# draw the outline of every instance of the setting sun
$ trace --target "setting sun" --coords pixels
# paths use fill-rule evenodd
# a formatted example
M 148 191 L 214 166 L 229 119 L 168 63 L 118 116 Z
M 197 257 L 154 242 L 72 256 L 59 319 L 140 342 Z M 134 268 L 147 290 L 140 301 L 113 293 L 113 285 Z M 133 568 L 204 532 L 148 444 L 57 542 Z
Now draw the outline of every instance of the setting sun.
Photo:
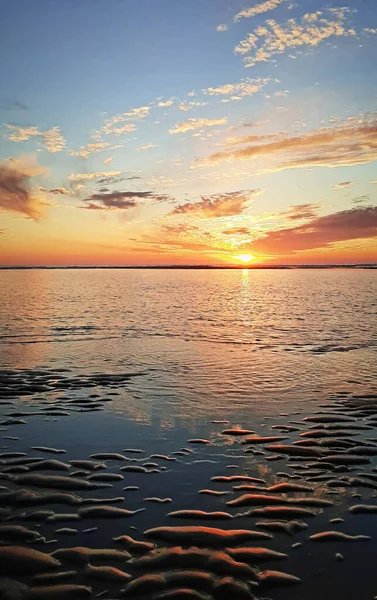
M 255 258 L 255 256 L 248 254 L 242 254 L 235 257 L 235 258 L 245 263 L 248 263 L 254 260 Z

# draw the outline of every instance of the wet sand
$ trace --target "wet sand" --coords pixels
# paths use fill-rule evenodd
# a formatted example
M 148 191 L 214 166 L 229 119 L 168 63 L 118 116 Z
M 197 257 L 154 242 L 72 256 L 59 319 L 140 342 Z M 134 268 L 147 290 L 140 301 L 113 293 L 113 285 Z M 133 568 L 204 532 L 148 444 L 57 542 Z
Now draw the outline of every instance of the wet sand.
M 148 440 L 135 422 L 122 433 L 126 422 L 112 414 L 111 405 L 120 393 L 139 373 L 101 373 L 79 376 L 68 369 L 33 370 L 1 370 L 0 375 L 0 472 L 0 598 L 25 600 L 96 597 L 113 598 L 265 598 L 340 598 L 352 593 L 362 598 L 372 598 L 377 594 L 373 562 L 376 550 L 377 486 L 377 395 L 338 392 L 310 413 L 296 410 L 253 422 L 235 423 L 215 418 L 199 432 L 178 441 L 174 435 Z

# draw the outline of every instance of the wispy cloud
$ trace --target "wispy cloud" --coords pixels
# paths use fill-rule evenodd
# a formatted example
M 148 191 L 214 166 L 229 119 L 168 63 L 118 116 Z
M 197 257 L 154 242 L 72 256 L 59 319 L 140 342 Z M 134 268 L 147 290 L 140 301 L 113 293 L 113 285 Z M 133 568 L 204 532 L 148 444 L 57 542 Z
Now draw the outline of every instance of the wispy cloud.
M 44 191 L 50 194 L 57 195 L 68 195 L 71 193 L 64 187 L 59 187 L 61 188 L 56 188 L 50 189 L 48 190 L 44 188 L 40 188 L 42 192 L 43 191 Z
M 321 207 L 321 204 L 313 204 L 307 203 L 293 206 L 284 211 L 281 212 L 274 216 L 282 217 L 288 221 L 303 220 L 311 219 L 316 217 Z
M 235 23 L 243 18 L 251 18 L 257 15 L 269 12 L 273 10 L 287 0 L 267 0 L 259 4 L 254 5 L 254 6 L 239 12 L 235 15 L 234 19 Z
M 28 110 L 28 106 L 21 102 L 7 98 L 1 98 L 0 101 L 0 108 L 4 110 L 11 111 L 24 111 Z
M 196 101 L 192 101 L 186 102 L 188 101 L 182 101 L 178 106 L 179 110 L 184 111 L 189 111 L 193 109 L 194 108 L 208 105 L 208 103 L 204 102 Z
M 109 165 L 114 159 L 114 157 L 112 156 L 110 157 L 109 157 L 105 159 L 104 159 L 103 163 L 106 165 Z
M 59 152 L 64 149 L 66 145 L 66 141 L 59 127 L 57 126 L 45 131 L 40 131 L 38 127 L 32 126 L 19 126 L 8 124 L 6 126 L 11 132 L 8 136 L 8 140 L 15 142 L 22 142 L 30 140 L 33 136 L 39 138 L 42 142 L 46 150 L 52 153 Z
M 69 180 L 74 182 L 78 182 L 88 180 L 95 180 L 101 178 L 116 177 L 121 175 L 122 171 L 101 171 L 103 172 L 87 173 L 83 173 L 73 174 L 69 175 Z
M 45 174 L 48 170 L 41 165 L 37 164 L 34 157 L 20 157 L 17 159 L 10 159 L 6 163 L 0 164 L 0 210 L 22 214 L 32 219 L 37 220 L 44 216 L 45 210 L 48 205 L 38 194 L 38 190 L 33 188 L 31 184 L 31 179 L 36 176 Z
M 43 142 L 46 149 L 47 150 L 52 153 L 60 152 L 66 145 L 66 141 L 59 127 L 55 127 L 51 129 L 42 133 Z
M 228 30 L 228 26 L 225 24 L 220 24 L 216 27 L 216 31 L 221 32 L 226 32 Z
M 357 182 L 353 181 L 344 181 L 346 182 L 341 182 L 333 186 L 332 189 L 343 189 L 348 188 L 352 186 Z
M 157 194 L 151 191 L 116 191 L 108 193 L 95 193 L 85 200 L 85 204 L 82 208 L 93 210 L 126 210 L 138 206 L 139 201 L 148 200 L 161 202 L 170 200 L 169 196 L 162 194 Z
M 210 87 L 202 90 L 205 95 L 214 96 L 230 96 L 234 100 L 239 100 L 239 99 L 247 96 L 251 96 L 259 92 L 270 82 L 270 78 L 262 78 L 252 79 L 246 78 L 248 79 L 242 79 L 240 82 L 231 84 L 225 84 L 216 88 Z
M 5 126 L 12 132 L 8 136 L 8 140 L 15 142 L 21 142 L 28 141 L 31 137 L 36 136 L 40 137 L 41 133 L 37 127 L 33 126 L 19 126 L 8 124 Z
M 163 101 L 159 101 L 157 105 L 157 106 L 161 108 L 170 107 L 174 104 L 174 100 L 172 99 L 168 99 L 170 100 Z
M 347 29 L 345 23 L 346 15 L 349 11 L 345 9 L 329 9 L 329 18 L 324 18 L 322 12 L 308 13 L 303 16 L 300 22 L 295 19 L 291 19 L 286 23 L 281 25 L 274 20 L 267 20 L 265 24 L 257 28 L 236 46 L 235 53 L 244 56 L 245 67 L 251 67 L 261 62 L 269 62 L 273 56 L 282 54 L 288 50 L 291 52 L 296 49 L 306 47 L 316 47 L 322 42 L 332 37 L 355 35 L 354 29 Z
M 70 155 L 85 158 L 87 158 L 93 154 L 102 151 L 110 146 L 110 142 L 95 142 L 87 144 L 86 146 L 81 146 L 79 150 L 75 151 L 71 150 L 69 152 Z
M 377 118 L 373 115 L 369 118 L 353 118 L 338 126 L 321 128 L 300 136 L 291 136 L 281 135 L 279 140 L 260 144 L 254 135 L 241 139 L 236 143 L 245 145 L 244 147 L 236 150 L 231 146 L 221 152 L 216 153 L 203 161 L 199 161 L 199 165 L 214 164 L 226 161 L 248 160 L 270 155 L 272 159 L 284 157 L 282 162 L 271 167 L 272 171 L 294 168 L 317 166 L 333 167 L 337 166 L 363 164 L 377 159 Z
M 150 142 L 145 145 L 138 147 L 139 152 L 140 151 L 145 151 L 154 148 L 158 147 L 159 146 Z
M 136 128 L 133 123 L 128 123 L 122 126 L 114 126 L 119 123 L 123 123 L 131 121 L 137 121 L 145 118 L 149 115 L 150 111 L 150 106 L 142 106 L 140 107 L 134 108 L 127 112 L 121 113 L 114 116 L 106 120 L 102 129 L 102 132 L 107 135 L 113 134 L 115 135 L 119 135 L 122 133 L 127 133 L 135 130 Z
M 223 235 L 250 235 L 250 229 L 246 227 L 232 227 L 222 232 Z
M 205 127 L 210 127 L 227 124 L 228 120 L 227 117 L 217 119 L 195 118 L 191 118 L 187 121 L 179 123 L 173 128 L 168 131 L 171 134 L 185 133 L 192 130 L 196 130 L 201 129 Z
M 366 194 L 362 195 L 361 195 L 352 199 L 352 203 L 357 205 L 358 204 L 362 204 L 369 203 L 370 199 L 370 196 Z
M 301 251 L 328 247 L 338 242 L 370 238 L 377 236 L 377 207 L 359 207 L 316 218 L 303 225 L 292 228 L 281 229 L 268 232 L 265 236 L 253 241 L 249 247 L 254 251 L 262 255 L 267 254 L 282 255 L 293 254 Z
M 174 208 L 170 215 L 174 216 L 179 215 L 188 215 L 200 218 L 215 218 L 240 214 L 248 207 L 253 198 L 262 192 L 259 190 L 242 190 L 240 191 L 230 192 L 223 194 L 218 194 L 207 196 L 202 196 L 200 201 L 196 202 L 188 202 Z
M 115 127 L 112 125 L 105 125 L 103 130 L 104 134 L 108 135 L 112 134 L 118 136 L 124 133 L 128 133 L 132 132 L 136 130 L 136 126 L 132 123 L 127 123 L 127 124 L 119 126 L 120 127 Z

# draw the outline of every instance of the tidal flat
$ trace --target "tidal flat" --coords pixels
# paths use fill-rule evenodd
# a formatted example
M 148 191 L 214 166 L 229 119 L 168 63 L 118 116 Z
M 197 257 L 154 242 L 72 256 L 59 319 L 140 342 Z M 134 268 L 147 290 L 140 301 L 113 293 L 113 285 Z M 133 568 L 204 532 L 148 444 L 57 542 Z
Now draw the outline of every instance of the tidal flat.
M 192 273 L 184 275 L 178 295 L 165 302 L 147 332 L 140 316 L 134 317 L 140 305 L 133 298 L 125 324 L 114 323 L 113 309 L 106 309 L 106 323 L 98 324 L 97 295 L 91 302 L 76 295 L 79 278 L 72 282 L 65 272 L 64 285 L 73 305 L 59 317 L 58 295 L 53 303 L 39 299 L 41 310 L 37 325 L 30 312 L 38 298 L 25 303 L 23 317 L 17 320 L 2 317 L 2 365 L 0 371 L 0 599 L 21 600 L 84 598 L 197 599 L 254 598 L 328 600 L 353 596 L 372 600 L 377 593 L 373 562 L 377 549 L 377 393 L 373 323 L 366 327 L 367 311 L 355 320 L 352 351 L 343 335 L 332 331 L 326 318 L 319 333 L 321 295 L 309 309 L 300 305 L 298 291 L 304 280 L 319 274 L 300 274 L 295 305 L 271 303 L 275 326 L 258 320 L 255 312 L 262 275 L 245 281 L 243 273 L 218 274 L 195 275 L 209 298 L 214 287 L 231 297 L 236 286 L 244 292 L 242 312 L 233 305 L 231 322 L 216 314 L 216 301 L 199 326 L 197 309 L 184 308 L 193 327 L 178 321 L 174 303 L 192 288 Z M 161 301 L 158 289 L 172 283 L 172 275 L 155 274 L 154 290 L 148 292 L 142 280 L 130 287 Z M 8 306 L 26 286 L 8 281 Z M 109 292 L 98 275 L 83 273 L 83 277 L 97 277 L 102 305 Z M 368 297 L 374 281 L 371 274 L 357 290 Z M 292 273 L 280 279 L 281 302 L 285 286 L 293 289 Z M 323 353 L 314 342 L 319 336 L 332 342 Z M 50 274 L 52 287 L 62 290 L 59 271 Z M 328 302 L 334 288 L 330 277 L 322 291 Z M 351 314 L 339 317 L 338 331 L 350 324 Z M 253 324 L 260 330 L 253 345 L 249 342 Z M 128 274 L 111 274 L 119 286 Z M 341 273 L 350 283 L 358 273 Z M 307 289 L 318 287 L 318 278 Z M 288 318 L 294 309 L 294 325 Z

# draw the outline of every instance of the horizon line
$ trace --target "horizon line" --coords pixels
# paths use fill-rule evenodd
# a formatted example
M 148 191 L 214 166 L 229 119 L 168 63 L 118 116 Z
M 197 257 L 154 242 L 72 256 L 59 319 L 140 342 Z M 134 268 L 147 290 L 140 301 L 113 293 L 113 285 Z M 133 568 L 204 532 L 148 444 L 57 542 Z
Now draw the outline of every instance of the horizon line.
M 0 265 L 0 270 L 14 270 L 59 269 L 63 270 L 70 269 L 167 269 L 197 270 L 228 270 L 279 269 L 319 269 L 342 268 L 377 269 L 377 263 L 360 263 L 340 264 L 336 263 L 332 264 L 301 264 L 293 265 L 281 263 L 283 264 L 269 265 L 254 264 L 244 265 L 210 265 L 205 264 L 201 265 L 179 265 L 175 264 L 167 265 L 8 265 Z

